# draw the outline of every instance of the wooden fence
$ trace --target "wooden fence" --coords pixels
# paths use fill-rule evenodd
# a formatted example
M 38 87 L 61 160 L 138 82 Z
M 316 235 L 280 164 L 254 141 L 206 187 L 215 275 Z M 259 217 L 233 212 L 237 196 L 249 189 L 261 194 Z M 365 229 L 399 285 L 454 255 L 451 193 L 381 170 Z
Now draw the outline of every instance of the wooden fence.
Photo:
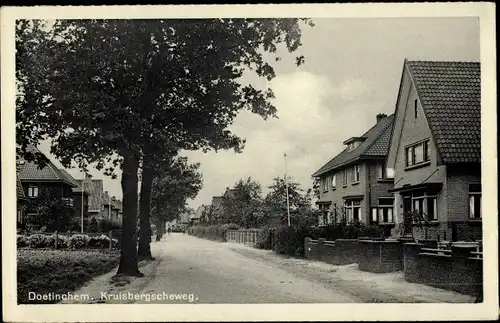
M 226 240 L 229 242 L 244 244 L 249 246 L 253 246 L 256 244 L 257 240 L 258 230 L 254 230 L 251 229 L 247 230 L 231 230 L 226 233 Z

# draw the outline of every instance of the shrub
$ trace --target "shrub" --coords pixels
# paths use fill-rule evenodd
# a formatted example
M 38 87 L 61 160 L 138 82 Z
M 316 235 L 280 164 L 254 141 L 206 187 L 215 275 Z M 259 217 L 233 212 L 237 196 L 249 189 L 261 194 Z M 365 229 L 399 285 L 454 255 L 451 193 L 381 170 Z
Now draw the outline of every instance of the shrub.
M 292 256 L 304 256 L 304 239 L 314 233 L 313 229 L 311 227 L 301 226 L 281 226 L 276 229 L 275 234 L 275 251 L 280 254 L 284 254 Z
M 113 229 L 113 223 L 111 220 L 105 219 L 103 219 L 99 221 L 99 223 L 98 228 L 99 232 L 107 232 Z
M 109 248 L 110 239 L 109 236 L 102 234 L 103 235 L 90 237 L 87 246 L 93 248 Z M 112 247 L 116 247 L 118 242 L 117 239 L 113 239 L 112 242 Z
M 84 234 L 73 234 L 69 239 L 69 241 L 68 246 L 73 249 L 78 249 L 86 247 L 90 239 L 90 238 L 88 235 Z
M 43 248 L 48 247 L 50 240 L 51 239 L 48 239 L 46 235 L 42 234 L 31 234 L 27 239 L 27 243 L 29 247 L 34 248 Z
M 28 246 L 28 238 L 26 236 L 17 234 L 17 248 L 24 247 Z
M 271 245 L 272 239 L 271 240 L 272 229 L 269 227 L 262 227 L 264 228 L 260 228 L 257 234 L 257 240 L 255 246 L 257 248 L 261 249 L 272 250 L 273 246 Z
M 210 226 L 199 225 L 193 226 L 188 228 L 188 234 L 198 237 L 217 241 L 221 241 L 226 242 L 226 235 L 227 231 L 231 230 L 235 230 L 239 228 L 236 224 L 217 224 L 215 225 L 208 225 Z

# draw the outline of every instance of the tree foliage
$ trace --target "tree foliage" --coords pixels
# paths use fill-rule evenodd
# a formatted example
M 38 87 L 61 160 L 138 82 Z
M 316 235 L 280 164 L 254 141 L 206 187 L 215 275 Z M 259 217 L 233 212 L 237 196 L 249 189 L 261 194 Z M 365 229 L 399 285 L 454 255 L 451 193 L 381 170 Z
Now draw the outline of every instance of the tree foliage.
M 26 217 L 26 224 L 29 226 L 46 226 L 47 231 L 65 231 L 71 228 L 73 221 L 73 208 L 71 204 L 69 204 L 69 199 L 62 199 L 60 196 L 60 191 L 54 188 L 41 188 L 37 197 L 28 201 L 25 206 Z
M 280 59 L 277 46 L 283 45 L 289 53 L 300 48 L 301 24 L 313 25 L 309 19 L 288 19 L 253 19 L 83 20 L 58 20 L 49 28 L 41 28 L 43 22 L 18 20 L 16 25 L 18 84 L 25 94 L 17 102 L 18 147 L 20 155 L 27 159 L 26 148 L 28 143 L 36 145 L 43 138 L 51 138 L 51 151 L 65 167 L 74 162 L 83 170 L 91 163 L 112 177 L 118 167 L 122 169 L 123 209 L 123 233 L 119 273 L 138 274 L 136 251 L 137 173 L 141 162 L 147 161 L 152 151 L 188 149 L 234 149 L 239 152 L 246 142 L 227 129 L 241 109 L 246 109 L 267 118 L 276 114 L 276 109 L 269 100 L 273 98 L 272 90 L 260 90 L 249 84 L 242 84 L 241 77 L 245 70 L 252 70 L 259 76 L 271 80 L 275 75 L 272 63 Z M 297 66 L 303 63 L 304 57 L 296 57 Z
M 258 227 L 262 222 L 264 217 L 263 210 L 262 191 L 261 186 L 258 182 L 254 181 L 250 177 L 245 180 L 241 179 L 229 190 L 230 194 L 226 194 L 222 203 L 222 218 L 227 219 L 228 223 L 233 223 L 247 228 L 254 227 Z
M 299 183 L 289 178 L 288 183 L 288 195 L 291 225 L 313 225 L 317 224 L 319 212 L 312 205 L 312 189 L 304 190 Z M 287 184 L 284 178 L 276 177 L 273 184 L 269 188 L 270 190 L 264 199 L 265 209 L 268 218 L 278 218 L 282 224 L 287 224 L 288 220 L 287 203 Z

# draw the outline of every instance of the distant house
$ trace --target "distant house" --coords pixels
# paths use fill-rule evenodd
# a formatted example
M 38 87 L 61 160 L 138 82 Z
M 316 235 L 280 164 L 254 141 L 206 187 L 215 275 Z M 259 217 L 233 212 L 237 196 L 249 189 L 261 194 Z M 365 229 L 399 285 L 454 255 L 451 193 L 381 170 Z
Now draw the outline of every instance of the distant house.
M 385 161 L 389 146 L 393 115 L 378 114 L 373 127 L 359 137 L 353 137 L 344 141 L 345 149 L 316 171 L 312 176 L 318 178 L 320 182 L 320 196 L 317 203 L 322 213 L 319 220 L 319 225 L 325 225 L 336 222 L 361 222 L 367 224 L 375 224 L 390 228 L 394 226 L 393 210 L 394 206 L 392 194 L 387 191 L 392 188 L 393 180 L 387 171 Z
M 218 223 L 221 221 L 223 213 L 223 197 L 221 196 L 213 196 L 209 214 L 210 222 L 211 223 Z
M 423 215 L 429 223 L 425 230 L 419 230 L 421 234 L 426 234 L 428 238 L 437 238 L 447 240 L 468 240 L 481 239 L 482 232 L 481 227 L 482 212 L 481 204 L 481 110 L 480 63 L 470 62 L 447 62 L 413 61 L 404 60 L 402 74 L 395 112 L 395 120 L 392 131 L 391 142 L 387 162 L 394 171 L 394 187 L 391 191 L 394 195 L 396 203 L 397 222 L 402 222 L 405 215 L 412 211 L 416 211 Z
M 72 188 L 72 198 L 74 202 L 73 204 L 74 214 L 75 219 L 81 219 L 83 215 L 84 221 L 88 213 L 89 201 L 89 193 L 83 190 L 80 184 L 64 169 L 59 169 L 61 173 L 65 176 L 67 180 L 76 186 Z M 80 223 L 82 222 L 77 222 Z
M 112 222 L 116 224 L 121 224 L 122 218 L 122 202 L 114 197 L 113 196 L 111 200 L 112 204 Z
M 105 219 L 104 204 L 104 200 L 103 181 L 100 179 L 88 179 L 88 177 L 85 181 L 81 179 L 77 179 L 76 182 L 89 194 L 88 201 L 88 219 L 96 218 L 94 219 L 99 220 Z
M 68 207 L 74 207 L 72 189 L 77 186 L 74 182 L 68 179 L 66 175 L 53 164 L 50 160 L 42 169 L 34 162 L 29 162 L 20 157 L 17 162 L 18 170 L 18 176 L 25 196 L 29 199 L 35 200 L 43 192 L 50 192 L 55 196 L 60 197 Z M 36 147 L 30 146 L 28 150 L 34 153 L 41 153 Z

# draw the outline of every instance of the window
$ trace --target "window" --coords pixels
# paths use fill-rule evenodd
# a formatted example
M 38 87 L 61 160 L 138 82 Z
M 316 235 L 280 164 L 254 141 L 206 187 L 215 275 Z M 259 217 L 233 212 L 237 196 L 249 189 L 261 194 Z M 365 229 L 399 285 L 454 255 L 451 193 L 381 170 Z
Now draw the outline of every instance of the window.
M 329 181 L 328 177 L 323 177 L 322 182 L 323 186 L 322 184 L 323 188 L 323 192 L 327 192 L 328 190 L 328 179 Z
M 408 147 L 406 147 L 406 167 L 408 167 L 424 163 L 430 161 L 429 150 L 429 140 L 427 140 Z
M 418 118 L 418 99 L 415 99 L 414 102 L 414 112 L 415 118 Z
M 359 182 L 360 172 L 360 167 L 359 165 L 355 165 L 353 169 L 352 179 L 353 183 L 355 183 Z
M 347 173 L 347 169 L 345 169 L 343 173 L 343 186 L 346 186 L 347 184 L 347 179 L 348 175 Z
M 470 184 L 469 187 L 469 215 L 470 219 L 481 219 L 482 217 L 481 200 L 481 184 Z
M 379 179 L 383 179 L 387 178 L 387 174 L 385 162 L 379 162 L 377 165 L 377 171 L 378 177 Z
M 437 202 L 437 196 L 430 196 L 425 193 L 421 194 L 413 194 L 411 200 L 412 198 L 412 211 L 417 211 L 429 221 L 438 221 Z
M 28 197 L 37 197 L 38 195 L 38 187 L 36 186 L 29 186 L 28 189 Z
M 361 205 L 360 200 L 346 200 L 344 203 L 344 208 L 348 223 L 356 222 L 360 222 L 360 209 Z
M 392 198 L 379 198 L 378 205 L 378 207 L 374 208 L 372 208 L 372 223 L 393 223 L 394 221 L 394 199 Z
M 333 176 L 332 174 L 331 181 L 331 185 L 332 189 L 335 189 L 336 187 L 336 174 L 334 174 Z
M 319 221 L 320 225 L 328 225 L 330 221 L 329 216 L 329 205 L 327 204 L 319 204 L 319 209 L 321 212 L 321 213 Z

